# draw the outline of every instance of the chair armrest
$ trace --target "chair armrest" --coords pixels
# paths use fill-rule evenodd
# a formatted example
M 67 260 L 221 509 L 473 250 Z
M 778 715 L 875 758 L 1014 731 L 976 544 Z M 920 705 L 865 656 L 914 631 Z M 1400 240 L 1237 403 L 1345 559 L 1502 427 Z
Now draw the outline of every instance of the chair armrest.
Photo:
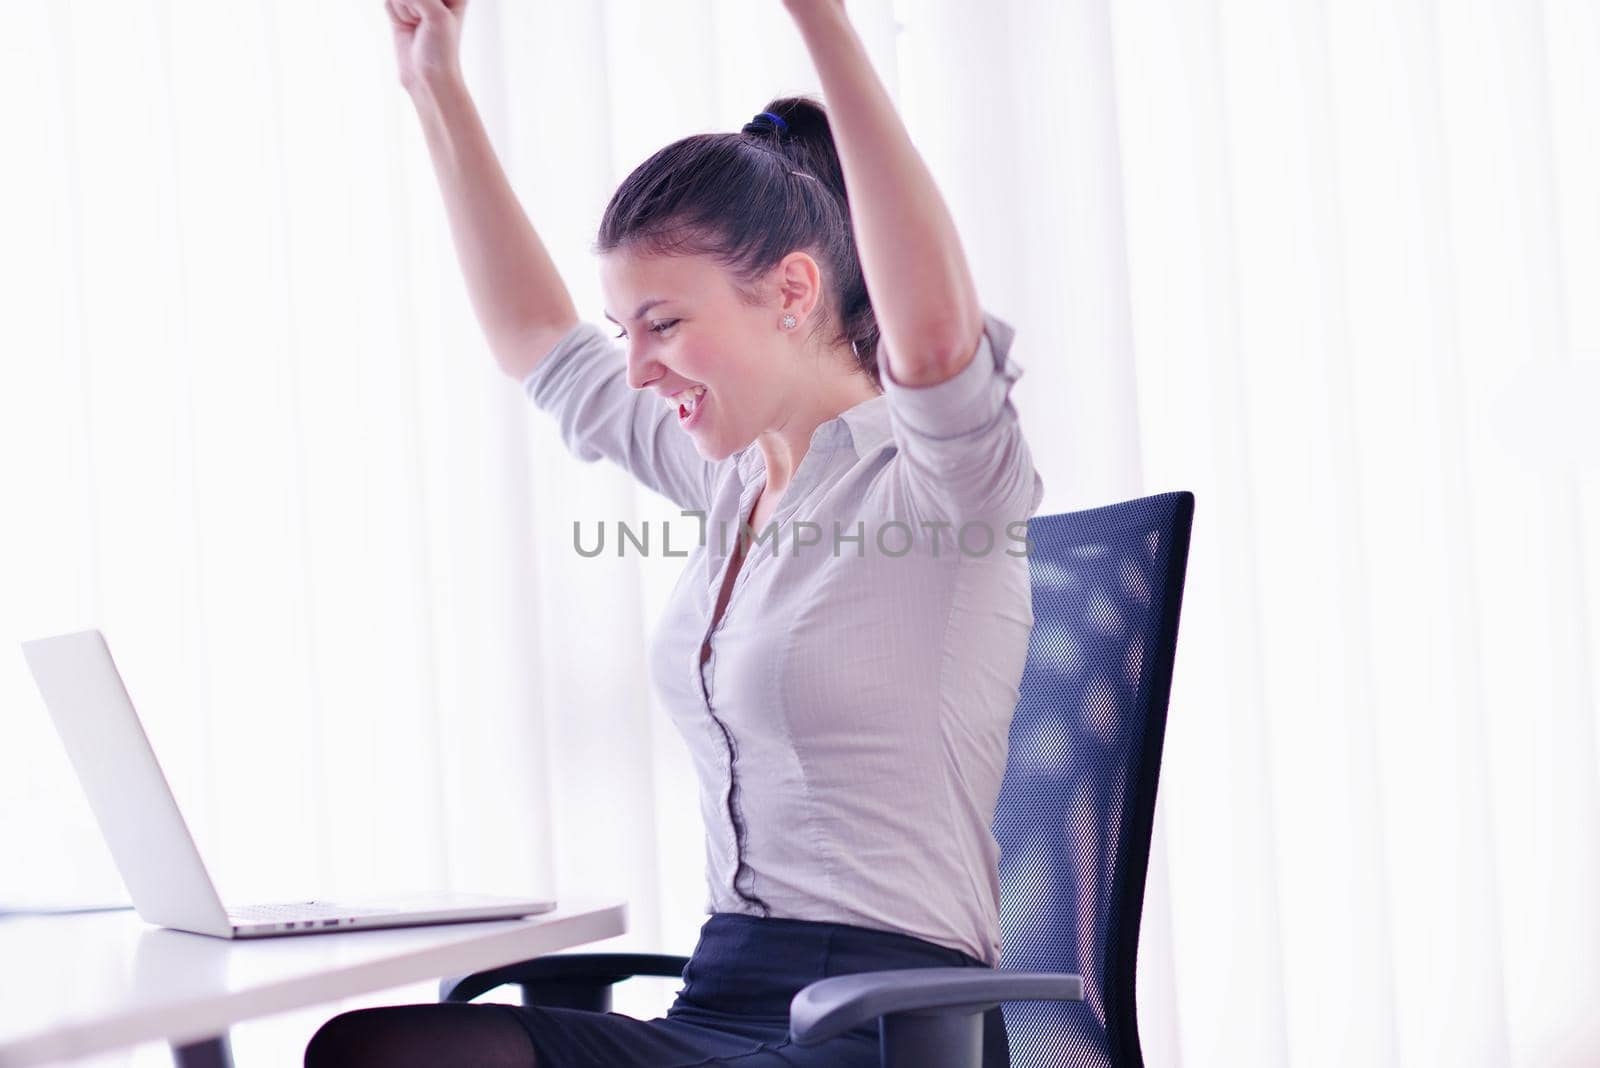
M 688 962 L 687 956 L 615 953 L 611 954 L 553 954 L 463 976 L 441 979 L 439 988 L 441 1001 L 465 1002 L 501 985 L 516 984 L 548 986 L 566 984 L 589 987 L 600 986 L 606 987 L 634 976 L 681 977 Z
M 1057 973 L 1036 973 L 953 967 L 887 970 L 838 976 L 816 981 L 799 991 L 791 1001 L 790 1036 L 799 1045 L 813 1045 L 889 1014 L 944 1015 L 938 1011 L 981 1013 L 1004 1001 L 1029 1000 L 1082 1000 L 1082 977 Z

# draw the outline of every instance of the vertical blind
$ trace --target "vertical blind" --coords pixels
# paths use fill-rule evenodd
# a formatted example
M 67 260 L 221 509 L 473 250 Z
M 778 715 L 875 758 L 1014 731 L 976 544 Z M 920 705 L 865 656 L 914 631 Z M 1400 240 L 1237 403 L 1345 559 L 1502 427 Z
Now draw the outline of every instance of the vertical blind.
M 1141 1029 L 1151 1064 L 1575 1064 L 1599 1060 L 1600 749 L 1594 664 L 1600 651 L 1600 197 L 1600 12 L 1590 0 L 1380 0 L 1196 3 L 1173 0 L 852 0 L 848 10 L 957 222 L 985 306 L 1017 325 L 1018 404 L 1054 513 L 1182 487 L 1198 497 L 1139 965 Z M 259 0 L 66 0 L 9 8 L 0 42 L 0 302 L 1 616 L 8 641 L 0 655 L 0 856 L 0 902 L 118 900 L 124 893 L 15 643 L 100 626 L 224 897 L 238 902 L 419 888 L 628 898 L 633 931 L 609 945 L 687 953 L 703 916 L 702 851 L 690 764 L 650 690 L 643 647 L 682 560 L 577 554 L 572 524 L 672 523 L 677 544 L 697 529 L 618 470 L 576 462 L 492 361 L 474 322 L 419 124 L 398 82 L 381 0 L 308 6 Z M 466 77 L 513 185 L 588 320 L 603 322 L 590 241 L 610 192 L 651 151 L 689 132 L 737 129 L 774 96 L 819 90 L 801 41 L 781 5 L 728 0 L 533 5 L 472 0 L 464 40 Z M 321 1019 L 358 1005 L 433 999 L 425 984 L 244 1024 L 233 1037 L 240 1066 L 290 1063 Z M 663 1012 L 674 984 L 619 990 L 622 1012 Z M 95 1059 L 96 1064 L 166 1063 L 156 1046 Z

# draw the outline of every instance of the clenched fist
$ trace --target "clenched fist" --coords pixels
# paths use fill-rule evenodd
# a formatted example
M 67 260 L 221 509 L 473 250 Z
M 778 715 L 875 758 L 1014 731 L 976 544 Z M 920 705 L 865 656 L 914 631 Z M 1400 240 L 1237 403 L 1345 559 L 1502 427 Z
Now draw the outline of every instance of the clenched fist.
M 418 85 L 436 77 L 460 77 L 460 33 L 468 0 L 384 0 L 392 30 L 401 84 L 408 92 Z

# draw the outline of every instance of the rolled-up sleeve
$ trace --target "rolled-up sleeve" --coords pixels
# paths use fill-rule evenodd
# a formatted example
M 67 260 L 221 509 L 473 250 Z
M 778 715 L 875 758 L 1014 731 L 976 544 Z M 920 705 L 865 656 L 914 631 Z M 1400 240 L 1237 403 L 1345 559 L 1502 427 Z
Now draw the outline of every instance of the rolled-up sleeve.
M 652 390 L 634 390 L 626 380 L 626 362 L 607 336 L 592 323 L 580 320 L 522 381 L 523 391 L 536 407 L 554 417 L 565 445 L 574 456 L 586 463 L 608 458 L 645 486 L 688 510 L 708 509 L 716 464 L 703 458 L 688 435 L 678 427 L 676 417 Z
M 891 429 L 896 442 L 905 491 L 913 506 L 926 517 L 960 524 L 974 519 L 1000 525 L 1032 517 L 1043 498 L 1043 485 L 1008 393 L 1024 369 L 1009 356 L 1015 328 L 985 311 L 983 332 L 975 357 L 954 377 L 930 386 L 907 386 L 892 380 L 884 350 L 877 351 L 880 378 L 889 403 Z

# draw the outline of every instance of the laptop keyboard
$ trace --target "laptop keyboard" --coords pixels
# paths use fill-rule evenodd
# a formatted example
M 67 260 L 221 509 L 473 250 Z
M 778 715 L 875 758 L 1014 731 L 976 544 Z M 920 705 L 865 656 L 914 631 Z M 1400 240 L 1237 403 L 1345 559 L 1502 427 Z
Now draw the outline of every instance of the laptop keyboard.
M 298 903 L 244 906 L 228 909 L 230 920 L 252 923 L 278 923 L 296 921 L 331 919 L 359 916 L 391 914 L 396 910 L 389 908 L 375 908 L 316 901 Z

